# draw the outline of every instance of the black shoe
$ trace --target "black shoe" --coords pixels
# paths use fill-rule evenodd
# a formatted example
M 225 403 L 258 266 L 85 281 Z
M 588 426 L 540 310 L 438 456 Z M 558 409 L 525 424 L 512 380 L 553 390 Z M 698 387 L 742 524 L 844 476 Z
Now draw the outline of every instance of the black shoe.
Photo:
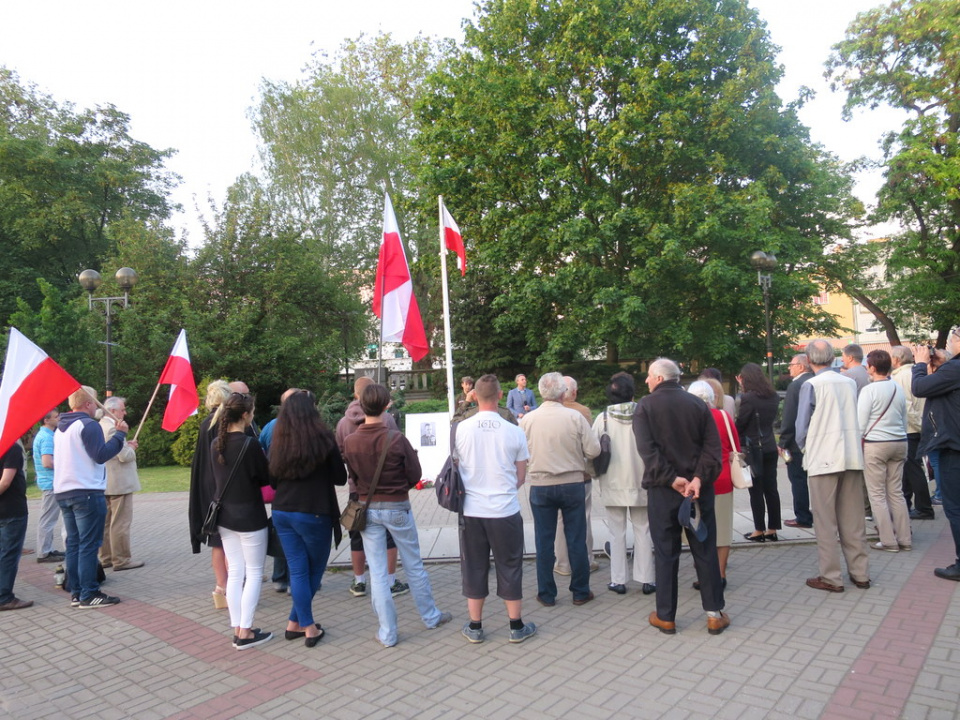
M 543 606 L 548 607 L 553 607 L 556 605 L 556 601 L 549 601 L 543 598 L 538 594 L 536 597 L 537 602 Z
M 744 535 L 744 539 L 748 541 L 759 543 L 763 543 L 765 541 L 765 537 L 762 533 L 758 535 L 755 535 L 748 533 Z
M 652 594 L 656 592 L 656 585 L 653 583 L 643 583 L 641 590 L 642 594 L 647 595 Z
M 924 513 L 920 511 L 916 510 L 912 510 L 909 514 L 910 519 L 915 520 L 931 520 L 935 519 L 934 513 Z
M 272 633 L 264 633 L 257 630 L 254 630 L 253 636 L 249 638 L 238 638 L 235 643 L 236 649 L 241 651 L 251 648 L 269 641 L 273 637 Z
M 318 624 L 316 624 L 319 631 L 318 635 L 311 637 L 306 637 L 304 643 L 306 647 L 311 648 L 317 645 L 324 636 L 325 632 L 323 628 Z
M 945 579 L 956 581 L 960 581 L 960 562 L 958 562 L 953 565 L 946 568 L 936 568 L 933 573 L 938 577 Z
M 623 595 L 627 593 L 627 587 L 623 584 L 611 583 L 608 584 L 608 590 L 612 591 L 620 595 Z

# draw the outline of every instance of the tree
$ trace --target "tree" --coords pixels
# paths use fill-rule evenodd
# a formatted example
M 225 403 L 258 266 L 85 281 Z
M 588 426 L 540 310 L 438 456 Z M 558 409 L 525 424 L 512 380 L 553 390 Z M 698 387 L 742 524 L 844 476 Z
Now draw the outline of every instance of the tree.
M 846 91 L 845 115 L 849 116 L 854 108 L 887 105 L 906 111 L 908 118 L 899 130 L 888 133 L 882 140 L 885 179 L 874 215 L 875 221 L 899 220 L 906 229 L 885 246 L 887 293 L 878 295 L 887 312 L 898 324 L 909 323 L 916 315 L 939 332 L 938 344 L 943 345 L 948 331 L 960 315 L 960 157 L 957 152 L 960 117 L 960 7 L 955 0 L 898 0 L 857 16 L 827 63 L 827 76 L 832 78 L 834 88 Z
M 749 264 L 749 255 L 759 248 L 776 254 L 783 265 L 774 285 L 775 325 L 782 339 L 831 323 L 808 304 L 798 313 L 793 306 L 814 294 L 811 265 L 827 242 L 849 235 L 848 220 L 859 209 L 850 192 L 850 181 L 834 158 L 812 144 L 796 116 L 796 104 L 784 106 L 773 90 L 781 74 L 764 25 L 742 0 L 542 0 L 486 0 L 466 30 L 466 44 L 430 78 L 420 109 L 423 184 L 445 195 L 472 242 L 471 265 L 499 278 L 500 292 L 478 320 L 500 333 L 524 339 L 525 356 L 512 359 L 517 365 L 536 357 L 540 366 L 552 366 L 604 350 L 609 363 L 625 355 L 645 357 L 667 352 L 729 367 L 763 352 L 761 296 Z M 466 342 L 484 343 L 478 334 Z
M 77 112 L 70 104 L 60 105 L 31 86 L 22 84 L 16 74 L 0 66 L 0 249 L 5 259 L 6 271 L 0 281 L 0 317 L 8 318 L 19 295 L 36 307 L 42 299 L 35 280 L 40 276 L 62 290 L 74 283 L 79 270 L 96 265 L 115 248 L 109 232 L 110 225 L 126 216 L 145 222 L 169 216 L 168 193 L 177 178 L 162 168 L 171 151 L 158 151 L 128 135 L 129 117 L 111 105 Z

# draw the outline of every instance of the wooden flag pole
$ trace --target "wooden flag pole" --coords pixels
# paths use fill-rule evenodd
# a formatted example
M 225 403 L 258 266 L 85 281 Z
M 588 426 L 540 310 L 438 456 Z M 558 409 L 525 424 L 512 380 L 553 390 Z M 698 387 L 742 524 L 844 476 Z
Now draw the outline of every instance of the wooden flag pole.
M 137 441 L 137 439 L 150 410 L 151 409 L 160 387 L 162 383 L 158 383 L 149 401 L 146 409 L 142 417 L 132 441 Z

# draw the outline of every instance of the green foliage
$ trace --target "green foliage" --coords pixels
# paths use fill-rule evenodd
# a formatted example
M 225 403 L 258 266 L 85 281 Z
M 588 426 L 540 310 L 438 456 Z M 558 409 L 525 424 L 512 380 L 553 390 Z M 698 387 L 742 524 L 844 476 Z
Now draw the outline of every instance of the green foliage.
M 403 414 L 433 413 L 438 412 L 444 412 L 448 411 L 448 403 L 446 399 L 432 399 L 412 402 L 405 405 L 403 409 Z
M 144 422 L 138 438 L 137 459 L 138 466 L 145 467 L 168 465 L 173 464 L 173 458 L 171 450 L 174 440 L 174 434 L 161 429 L 162 415 L 151 412 Z
M 870 287 L 873 297 L 892 319 L 916 336 L 915 322 L 939 330 L 941 346 L 960 313 L 960 139 L 960 15 L 956 0 L 898 0 L 859 15 L 848 28 L 845 39 L 835 46 L 825 74 L 833 79 L 833 87 L 847 93 L 845 113 L 859 107 L 875 108 L 885 103 L 908 114 L 901 128 L 883 137 L 885 181 L 873 219 L 877 221 L 898 220 L 907 228 L 884 248 L 886 293 Z M 858 248 L 852 248 L 851 284 L 864 284 L 869 288 L 870 279 L 856 272 Z
M 352 400 L 352 394 L 345 389 L 339 390 L 334 389 L 325 391 L 318 396 L 317 403 L 318 410 L 325 424 L 332 430 L 344 415 L 347 407 Z
M 61 290 L 75 285 L 77 273 L 86 267 L 96 267 L 116 246 L 110 232 L 112 224 L 127 215 L 143 222 L 169 215 L 167 195 L 177 178 L 162 168 L 171 151 L 158 151 L 129 136 L 129 117 L 111 105 L 77 112 L 70 104 L 59 105 L 32 86 L 22 84 L 16 74 L 0 66 L 0 250 L 5 260 L 5 271 L 0 279 L 0 318 L 7 318 L 14 310 L 16 297 L 22 297 L 35 307 L 41 300 L 34 281 L 40 276 Z
M 533 364 L 542 371 L 604 353 L 611 364 L 622 354 L 641 358 L 665 354 L 726 366 L 763 354 L 762 297 L 747 259 L 756 248 L 775 253 L 783 264 L 772 292 L 778 345 L 824 320 L 816 308 L 793 309 L 814 292 L 810 265 L 827 242 L 849 235 L 848 220 L 859 208 L 850 194 L 850 181 L 837 162 L 811 143 L 793 105 L 783 106 L 774 89 L 781 75 L 765 27 L 742 0 L 598 0 L 589 4 L 574 0 L 487 0 L 466 29 L 466 45 L 432 75 L 418 110 L 422 129 L 416 141 L 424 154 L 421 182 L 444 197 L 470 242 L 470 268 L 454 308 L 460 357 L 472 372 Z
M 200 424 L 202 419 L 199 413 L 186 420 L 176 433 L 176 437 L 170 448 L 172 459 L 178 466 L 191 466 L 196 450 Z

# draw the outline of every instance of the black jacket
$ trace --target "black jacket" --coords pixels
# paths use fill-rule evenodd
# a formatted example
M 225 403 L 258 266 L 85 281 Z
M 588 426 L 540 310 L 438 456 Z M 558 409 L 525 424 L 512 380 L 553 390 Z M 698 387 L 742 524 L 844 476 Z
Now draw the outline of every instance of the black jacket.
M 801 386 L 814 376 L 812 372 L 804 372 L 793 379 L 786 392 L 783 407 L 779 447 L 788 449 L 793 455 L 798 456 L 802 451 L 795 442 L 796 432 L 796 420 L 798 412 L 799 397 Z
M 706 404 L 699 398 L 686 392 L 677 381 L 665 380 L 638 403 L 633 415 L 633 429 L 639 453 L 645 465 L 642 487 L 670 487 L 678 476 L 689 480 L 699 477 L 703 486 L 712 485 L 720 473 L 722 460 L 721 442 L 712 414 Z
M 913 365 L 911 389 L 914 395 L 926 399 L 922 420 L 919 454 L 924 454 L 935 449 L 944 448 L 960 452 L 960 356 L 945 363 L 932 374 L 927 375 L 927 363 L 917 363 Z
M 760 444 L 764 453 L 775 453 L 777 447 L 773 427 L 779 405 L 779 396 L 775 394 L 769 397 L 759 397 L 755 392 L 744 392 L 741 396 L 739 409 L 736 420 L 736 426 L 741 439 L 745 439 L 746 444 L 751 445 Z

